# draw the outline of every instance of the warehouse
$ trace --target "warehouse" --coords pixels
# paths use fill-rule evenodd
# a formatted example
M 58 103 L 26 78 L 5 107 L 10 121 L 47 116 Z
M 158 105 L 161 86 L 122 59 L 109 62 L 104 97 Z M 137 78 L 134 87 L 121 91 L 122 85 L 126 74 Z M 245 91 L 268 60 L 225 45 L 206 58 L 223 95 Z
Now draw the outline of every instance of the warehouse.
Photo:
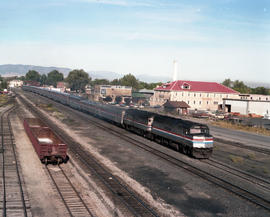
M 240 99 L 223 99 L 223 107 L 225 112 L 238 112 L 241 114 L 246 115 L 251 114 L 255 114 L 259 115 L 264 116 L 270 112 L 270 101 L 262 100 L 258 100 Z

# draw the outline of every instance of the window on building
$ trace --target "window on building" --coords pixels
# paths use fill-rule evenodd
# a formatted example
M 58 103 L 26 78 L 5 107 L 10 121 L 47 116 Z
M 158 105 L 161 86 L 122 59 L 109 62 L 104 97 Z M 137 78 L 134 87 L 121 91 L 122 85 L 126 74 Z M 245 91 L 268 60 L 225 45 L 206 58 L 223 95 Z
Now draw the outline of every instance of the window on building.
M 251 99 L 252 101 L 252 96 Z
M 201 105 L 201 101 L 199 101 L 200 106 Z
M 182 89 L 190 89 L 190 85 L 186 83 L 185 82 L 182 86 L 181 85 Z
M 207 97 L 209 97 L 209 94 L 207 94 Z
M 268 98 L 266 98 L 266 101 L 268 101 Z
M 194 92 L 194 97 L 196 97 L 196 94 Z
M 259 97 L 259 100 L 261 100 L 261 97 Z
M 188 93 L 188 96 L 190 96 L 190 93 Z
M 189 105 L 189 100 L 188 103 Z
M 194 105 L 196 103 L 194 100 Z
M 184 96 L 184 93 L 182 93 L 182 96 Z
M 226 98 L 228 98 L 228 95 L 226 95 Z
M 200 96 L 201 98 L 201 93 Z
M 209 102 L 207 100 L 207 106 Z

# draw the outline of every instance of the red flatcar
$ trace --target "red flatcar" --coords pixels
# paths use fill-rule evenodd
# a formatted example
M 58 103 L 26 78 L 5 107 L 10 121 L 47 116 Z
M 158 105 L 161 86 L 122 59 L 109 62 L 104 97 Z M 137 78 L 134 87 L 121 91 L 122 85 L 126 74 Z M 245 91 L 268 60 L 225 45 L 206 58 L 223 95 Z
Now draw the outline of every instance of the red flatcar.
M 59 164 L 63 162 L 67 162 L 69 158 L 67 155 L 67 145 L 44 123 L 39 119 L 35 118 L 28 118 L 24 119 L 24 127 L 28 136 L 29 137 L 36 152 L 38 156 L 42 163 L 48 164 L 49 163 L 57 163 Z

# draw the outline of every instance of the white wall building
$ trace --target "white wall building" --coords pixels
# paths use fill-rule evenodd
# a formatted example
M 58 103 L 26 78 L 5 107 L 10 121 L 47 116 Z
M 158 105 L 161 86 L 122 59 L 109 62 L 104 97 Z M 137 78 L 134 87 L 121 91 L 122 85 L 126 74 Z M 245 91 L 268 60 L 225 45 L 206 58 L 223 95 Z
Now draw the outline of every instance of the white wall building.
M 224 99 L 223 102 L 224 108 L 228 108 L 228 111 L 231 112 L 238 112 L 241 114 L 246 115 L 251 114 L 255 114 L 263 116 L 270 113 L 270 96 L 268 96 L 269 100 L 268 101 L 264 100 L 258 100 L 238 99 Z M 266 98 L 267 98 L 267 96 L 263 96 Z
M 183 101 L 187 103 L 190 107 L 190 109 L 206 110 L 210 110 L 214 111 L 222 108 L 223 104 L 223 98 L 228 98 L 239 99 L 239 93 L 221 84 L 214 82 L 210 82 L 188 81 L 178 80 L 170 83 L 166 83 L 158 87 L 154 90 L 154 94 L 150 101 L 150 105 L 154 106 L 157 105 L 162 105 L 168 101 Z
M 19 80 L 11 80 L 8 85 L 10 88 L 19 87 L 21 87 L 23 85 L 23 81 Z

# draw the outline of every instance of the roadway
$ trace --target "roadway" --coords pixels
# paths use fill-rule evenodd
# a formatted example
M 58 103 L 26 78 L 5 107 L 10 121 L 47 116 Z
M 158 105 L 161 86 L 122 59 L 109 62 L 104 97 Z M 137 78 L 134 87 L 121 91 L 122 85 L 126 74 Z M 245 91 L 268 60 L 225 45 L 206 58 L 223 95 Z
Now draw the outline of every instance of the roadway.
M 211 134 L 216 138 L 219 138 L 225 140 L 242 143 L 242 144 L 250 146 L 262 147 L 265 148 L 270 149 L 270 136 L 259 135 L 254 133 L 250 133 L 242 131 L 229 129 L 225 128 L 218 127 L 216 126 L 208 125 L 210 129 Z

